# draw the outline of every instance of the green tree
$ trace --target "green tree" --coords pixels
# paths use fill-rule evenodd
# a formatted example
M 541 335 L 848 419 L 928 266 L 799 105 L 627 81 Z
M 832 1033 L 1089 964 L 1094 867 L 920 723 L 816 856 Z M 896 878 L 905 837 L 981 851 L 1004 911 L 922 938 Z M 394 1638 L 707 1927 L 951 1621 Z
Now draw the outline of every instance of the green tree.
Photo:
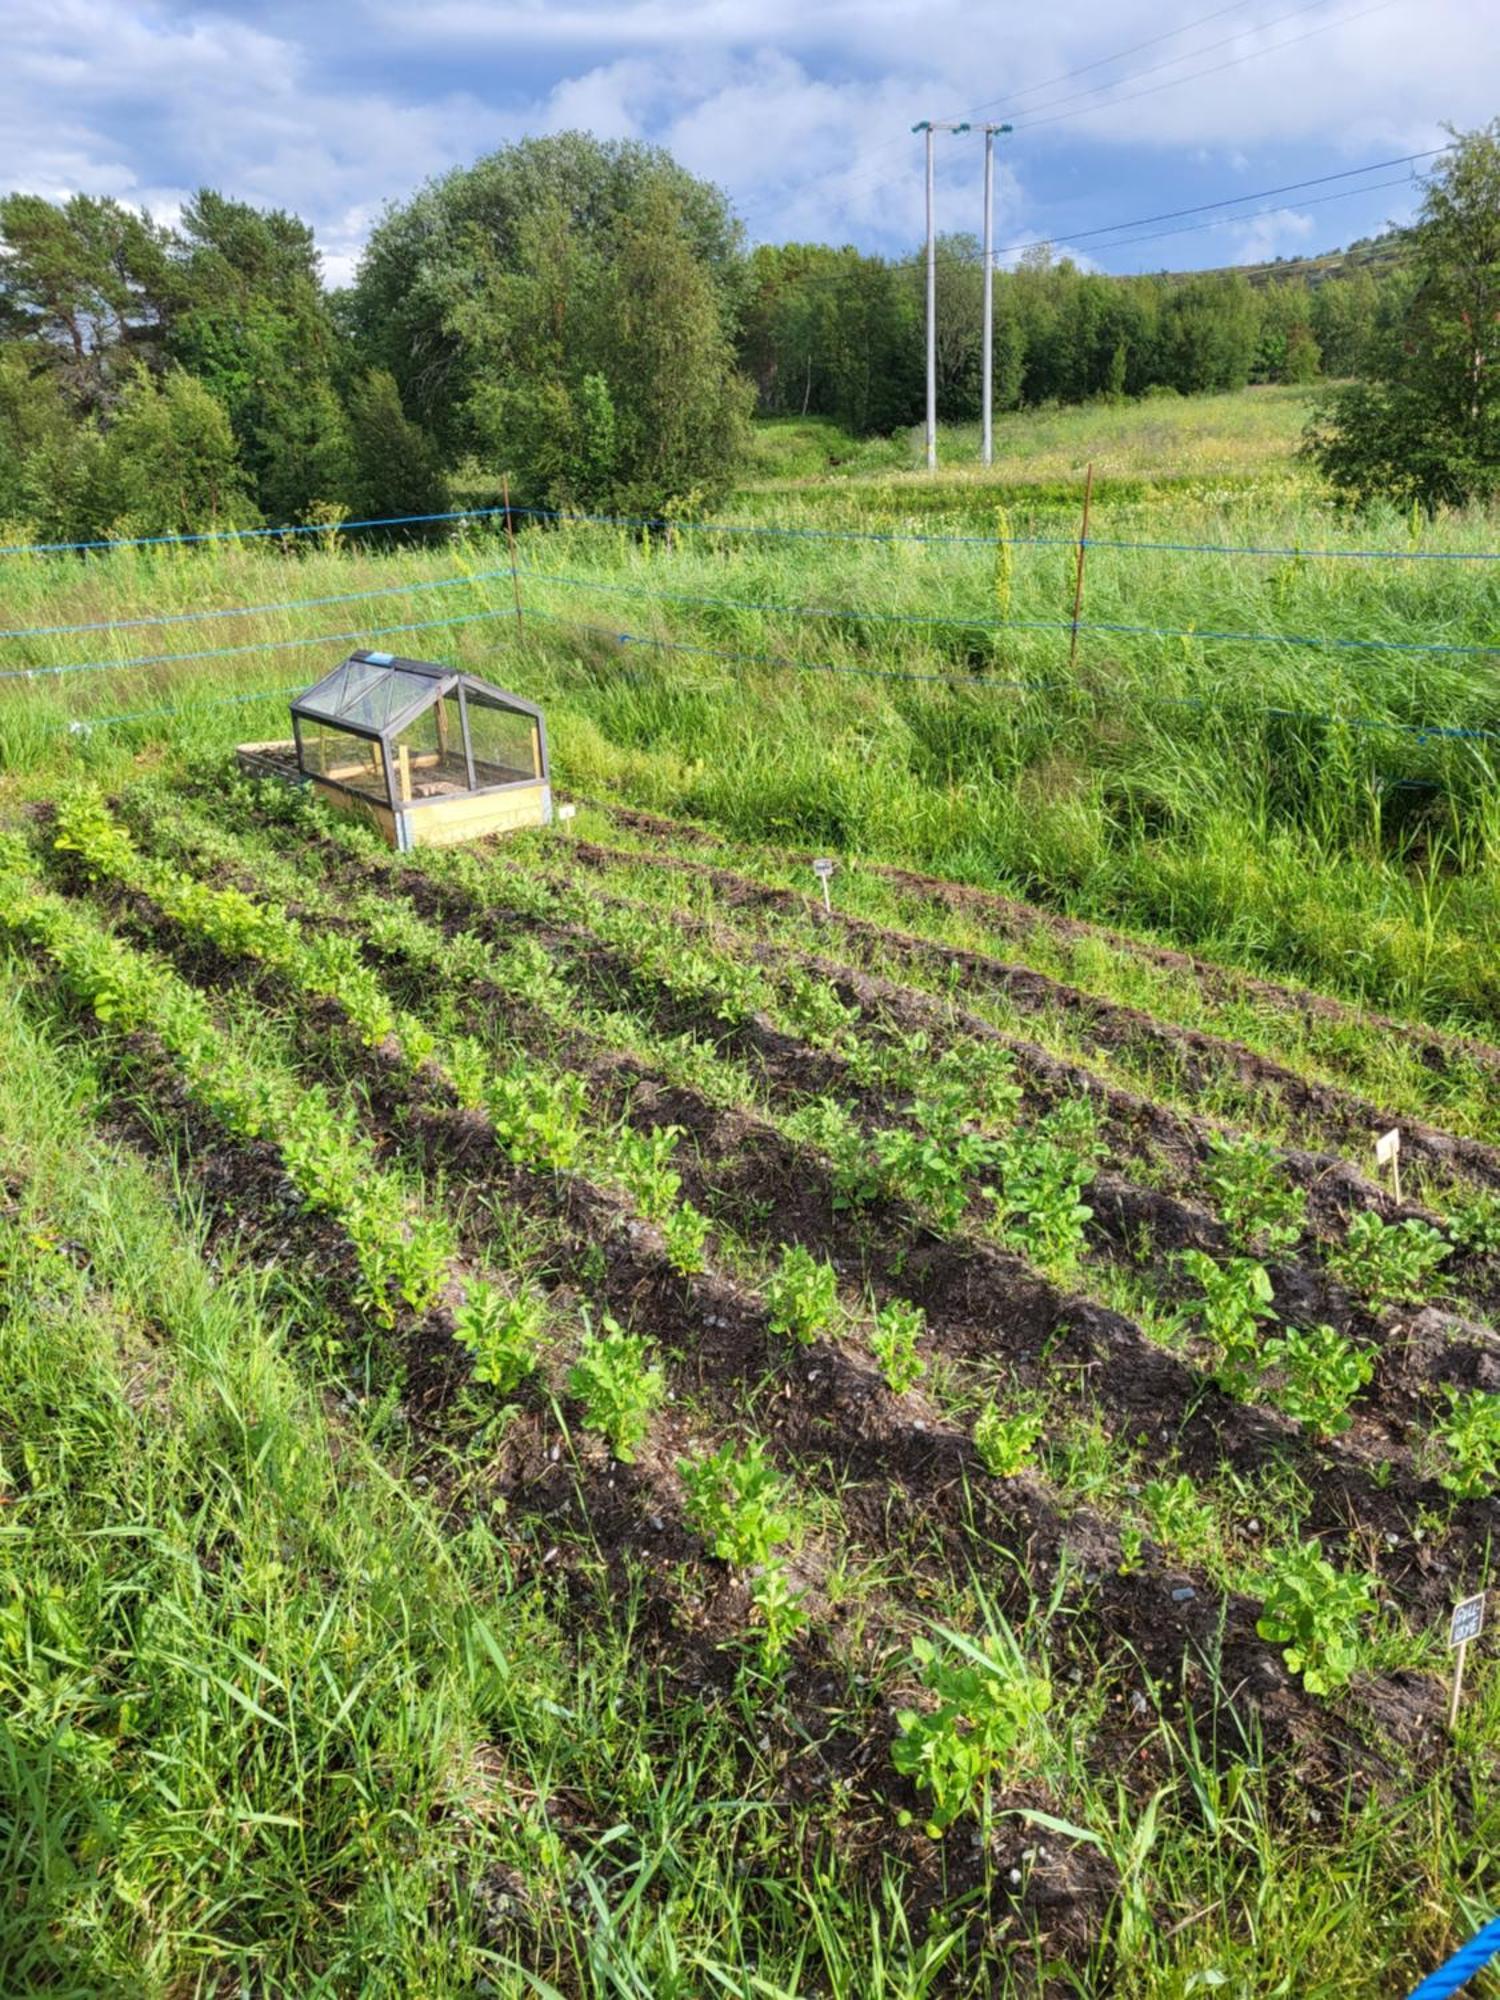
M 227 412 L 202 382 L 174 367 L 158 380 L 140 367 L 122 394 L 112 425 L 103 438 L 91 502 L 95 514 L 107 513 L 109 529 L 137 534 L 189 532 L 217 526 L 251 524 L 259 518 L 245 488 Z
M 1320 406 L 1308 431 L 1305 448 L 1337 490 L 1357 502 L 1381 496 L 1429 507 L 1491 497 L 1500 490 L 1500 150 L 1500 119 L 1459 138 L 1427 185 L 1420 215 L 1410 234 L 1410 280 L 1404 309 L 1369 361 L 1369 379 L 1338 390 Z
M 13 193 L 0 199 L 0 331 L 25 343 L 55 376 L 80 412 L 107 407 L 138 360 L 156 361 L 162 340 L 168 232 L 111 199 L 77 195 L 60 205 L 33 194 Z
M 167 279 L 169 356 L 202 381 L 227 410 L 242 461 L 261 509 L 272 520 L 301 520 L 317 503 L 336 500 L 347 490 L 352 474 L 348 430 L 335 379 L 341 363 L 339 334 L 321 284 L 320 261 L 310 227 L 282 211 L 261 211 L 205 188 L 187 204 L 173 244 Z
M 447 489 L 434 447 L 421 428 L 404 415 L 396 382 L 387 370 L 371 370 L 354 385 L 349 398 L 349 420 L 352 437 L 352 471 L 347 497 L 353 517 L 360 519 L 440 513 L 448 506 Z

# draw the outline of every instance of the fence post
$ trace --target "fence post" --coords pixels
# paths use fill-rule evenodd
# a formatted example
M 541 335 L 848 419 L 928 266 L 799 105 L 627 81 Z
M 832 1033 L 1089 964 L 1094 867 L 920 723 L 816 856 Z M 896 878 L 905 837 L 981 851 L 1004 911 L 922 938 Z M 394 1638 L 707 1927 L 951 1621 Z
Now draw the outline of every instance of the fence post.
M 502 486 L 515 606 L 516 625 L 518 640 L 524 638 L 521 591 L 517 561 L 516 543 L 510 504 L 508 478 L 508 473 L 503 475 Z
M 1090 517 L 1093 469 L 1091 460 L 1087 465 L 1080 534 L 1077 546 L 1075 585 L 1071 626 L 1070 655 L 1070 673 L 1076 666 L 1080 618 L 1084 588 L 1086 555 Z

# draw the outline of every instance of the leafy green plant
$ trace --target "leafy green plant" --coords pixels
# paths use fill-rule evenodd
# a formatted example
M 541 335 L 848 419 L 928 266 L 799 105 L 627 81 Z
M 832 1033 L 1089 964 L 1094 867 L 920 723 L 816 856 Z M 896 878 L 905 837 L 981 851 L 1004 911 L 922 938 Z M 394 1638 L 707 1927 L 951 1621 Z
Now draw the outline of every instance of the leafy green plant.
M 1080 1198 L 1093 1178 L 1093 1167 L 1087 1158 L 1048 1133 L 1033 1130 L 1000 1139 L 993 1155 L 999 1184 L 984 1190 L 995 1206 L 997 1224 L 1006 1240 L 1046 1270 L 1061 1274 L 1074 1269 L 1086 1243 L 1085 1230 L 1094 1210 Z
M 661 1224 L 667 1258 L 672 1267 L 685 1277 L 700 1272 L 704 1267 L 704 1249 L 710 1225 L 709 1219 L 688 1202 L 683 1202 L 665 1217 Z
M 860 1009 L 841 1000 L 833 983 L 792 963 L 781 976 L 787 1018 L 816 1046 L 835 1049 L 841 1046 L 860 1019 Z
M 764 1293 L 769 1331 L 804 1344 L 811 1344 L 831 1320 L 837 1305 L 837 1273 L 831 1263 L 818 1259 L 802 1245 L 794 1244 L 784 1247 L 779 1266 L 765 1284 Z
M 1448 1212 L 1449 1228 L 1456 1242 L 1467 1251 L 1477 1256 L 1500 1255 L 1500 1195 L 1486 1189 L 1476 1189 L 1451 1203 Z
M 1339 1571 L 1322 1556 L 1317 1542 L 1310 1541 L 1281 1552 L 1274 1561 L 1257 1629 L 1261 1637 L 1284 1648 L 1283 1657 L 1290 1671 L 1300 1675 L 1309 1694 L 1328 1694 L 1346 1685 L 1359 1661 L 1359 1622 L 1374 1612 L 1377 1603 L 1368 1577 Z
M 536 1369 L 544 1326 L 544 1301 L 529 1288 L 509 1295 L 488 1280 L 473 1278 L 465 1286 L 462 1302 L 454 1314 L 454 1339 L 473 1356 L 475 1380 L 508 1395 Z
M 1351 1219 L 1343 1247 L 1329 1254 L 1329 1264 L 1354 1291 L 1374 1305 L 1419 1300 L 1429 1293 L 1429 1280 L 1449 1254 L 1451 1246 L 1438 1231 L 1416 1217 L 1389 1224 L 1369 1209 Z
M 762 1441 L 754 1438 L 741 1452 L 730 1442 L 706 1459 L 680 1461 L 678 1469 L 687 1491 L 687 1520 L 718 1557 L 742 1570 L 769 1563 L 777 1549 L 791 1538 L 798 1522 L 790 1501 L 791 1487 L 771 1462 Z
M 991 1401 L 980 1412 L 974 1424 L 974 1445 L 987 1471 L 994 1477 L 1013 1477 L 1024 1469 L 1045 1429 L 1045 1420 L 1039 1412 L 1019 1411 L 1004 1416 Z
M 1180 1266 L 1197 1282 L 1201 1296 L 1185 1308 L 1180 1319 L 1198 1319 L 1205 1335 L 1219 1347 L 1219 1360 L 1214 1376 L 1225 1393 L 1244 1400 L 1254 1392 L 1264 1366 L 1259 1329 L 1263 1322 L 1275 1318 L 1271 1280 L 1263 1265 L 1251 1258 L 1236 1256 L 1219 1263 L 1205 1253 L 1191 1248 L 1180 1255 Z
M 893 1394 L 903 1394 L 926 1372 L 926 1364 L 917 1351 L 917 1343 L 925 1330 L 925 1315 L 917 1305 L 893 1298 L 877 1312 L 870 1336 L 870 1346 L 887 1386 Z
M 645 1335 L 627 1333 L 613 1318 L 605 1316 L 598 1332 L 587 1326 L 577 1359 L 568 1375 L 568 1391 L 583 1404 L 585 1426 L 606 1438 L 617 1461 L 631 1464 L 665 1395 L 665 1376 L 660 1367 L 649 1362 L 650 1344 Z
M 486 1093 L 486 1106 L 500 1147 L 515 1164 L 566 1171 L 575 1165 L 582 1150 L 587 1094 L 582 1078 L 572 1074 L 550 1076 L 520 1057 L 509 1068 L 491 1077 Z
M 1170 1480 L 1162 1478 L 1145 1481 L 1141 1490 L 1141 1503 L 1156 1539 L 1167 1548 L 1188 1559 L 1199 1557 L 1213 1544 L 1214 1511 L 1200 1496 L 1188 1474 L 1179 1474 Z
M 828 1157 L 835 1210 L 862 1208 L 874 1202 L 883 1191 L 882 1177 L 868 1141 L 847 1108 L 830 1098 L 822 1098 L 798 1112 L 787 1124 L 791 1136 Z
M 1231 1241 L 1242 1250 L 1273 1252 L 1296 1243 L 1305 1227 L 1306 1192 L 1288 1182 L 1282 1157 L 1271 1143 L 1253 1136 L 1235 1137 L 1212 1133 L 1208 1142 L 1207 1183 Z
M 1351 1426 L 1350 1407 L 1356 1395 L 1369 1383 L 1374 1371 L 1374 1358 L 1327 1324 L 1305 1330 L 1289 1329 L 1285 1337 L 1270 1343 L 1265 1352 L 1266 1364 L 1282 1369 L 1285 1380 L 1273 1399 L 1287 1414 L 1325 1439 L 1339 1436 Z
M 490 1054 L 479 1038 L 467 1035 L 455 1035 L 447 1042 L 445 1050 L 445 1068 L 459 1105 L 465 1110 L 476 1111 L 484 1108 L 490 1073 Z
M 899 1733 L 892 1746 L 893 1766 L 931 1796 L 932 1811 L 925 1830 L 934 1839 L 964 1813 L 987 1815 L 989 1789 L 997 1773 L 1019 1768 L 1032 1738 L 1051 1705 L 1051 1682 L 1029 1668 L 1012 1639 L 986 1634 L 978 1644 L 958 1634 L 942 1632 L 943 1648 L 924 1638 L 914 1639 L 912 1664 L 932 1705 L 897 1711 Z
M 1444 1386 L 1449 1405 L 1447 1416 L 1436 1428 L 1436 1435 L 1448 1452 L 1451 1462 L 1440 1477 L 1445 1488 L 1461 1498 L 1484 1498 L 1500 1490 L 1500 1395 L 1480 1389 L 1464 1390 L 1450 1384 Z
M 681 1176 L 669 1165 L 683 1131 L 679 1126 L 671 1125 L 642 1131 L 626 1127 L 615 1137 L 610 1164 L 613 1174 L 629 1192 L 640 1214 L 649 1221 L 661 1222 L 667 1217 L 681 1190 Z

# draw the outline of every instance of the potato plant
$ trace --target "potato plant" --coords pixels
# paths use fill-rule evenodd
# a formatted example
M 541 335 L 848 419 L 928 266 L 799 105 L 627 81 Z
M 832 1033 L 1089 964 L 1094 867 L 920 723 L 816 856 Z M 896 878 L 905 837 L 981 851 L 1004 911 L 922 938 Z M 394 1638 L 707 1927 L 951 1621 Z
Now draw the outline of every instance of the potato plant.
M 1300 1674 L 1307 1692 L 1318 1695 L 1333 1693 L 1348 1683 L 1358 1665 L 1361 1622 L 1376 1610 L 1376 1598 L 1367 1577 L 1339 1571 L 1323 1557 L 1315 1540 L 1282 1551 L 1275 1559 L 1257 1627 L 1260 1636 L 1283 1647 L 1285 1663 L 1294 1674 Z
M 973 1434 L 975 1447 L 987 1471 L 994 1477 L 1015 1477 L 1029 1463 L 1045 1428 L 1045 1420 L 1039 1412 L 1025 1410 L 1003 1414 L 995 1403 L 989 1402 L 981 1410 L 975 1421 Z
M 762 1442 L 755 1438 L 742 1451 L 728 1443 L 707 1459 L 678 1462 L 687 1495 L 685 1511 L 690 1524 L 716 1556 L 747 1576 L 750 1595 L 762 1619 L 761 1657 L 772 1671 L 782 1661 L 789 1641 L 807 1621 L 788 1578 L 781 1550 L 799 1531 L 791 1485 L 770 1462 Z
M 1450 1384 L 1445 1386 L 1449 1411 L 1436 1427 L 1436 1437 L 1447 1453 L 1448 1461 L 1441 1475 L 1442 1485 L 1461 1499 L 1493 1497 L 1500 1491 L 1500 1395 L 1482 1389 L 1464 1390 Z
M 769 1331 L 804 1345 L 809 1345 L 829 1326 L 837 1306 L 837 1272 L 831 1264 L 817 1258 L 802 1245 L 794 1244 L 784 1247 L 779 1264 L 763 1288 Z
M 1372 1211 L 1362 1211 L 1350 1221 L 1344 1245 L 1329 1254 L 1329 1264 L 1350 1288 L 1373 1306 L 1418 1301 L 1429 1295 L 1435 1273 L 1451 1252 L 1451 1245 L 1436 1229 L 1416 1218 L 1407 1218 L 1398 1223 L 1387 1223 Z
M 646 1336 L 627 1332 L 611 1317 L 605 1316 L 598 1331 L 588 1325 L 576 1360 L 568 1374 L 568 1392 L 582 1404 L 585 1427 L 604 1436 L 616 1461 L 632 1464 L 666 1392 L 664 1370 L 650 1361 L 650 1342 Z
M 1230 1137 L 1216 1132 L 1209 1137 L 1206 1181 L 1231 1242 L 1242 1251 L 1266 1254 L 1290 1247 L 1299 1240 L 1306 1222 L 1306 1193 L 1287 1179 L 1284 1163 L 1276 1148 L 1267 1141 L 1251 1136 Z
M 1372 1355 L 1326 1324 L 1305 1330 L 1289 1329 L 1285 1336 L 1270 1343 L 1265 1350 L 1266 1366 L 1279 1370 L 1284 1380 L 1272 1398 L 1288 1415 L 1323 1439 L 1335 1438 L 1348 1430 L 1352 1421 L 1349 1411 L 1354 1399 L 1372 1378 L 1375 1364 Z
M 925 1316 L 920 1307 L 899 1299 L 892 1299 L 877 1311 L 870 1335 L 870 1346 L 888 1389 L 894 1394 L 904 1394 L 926 1373 L 926 1363 L 917 1350 L 917 1344 L 925 1330 Z
M 1179 1314 L 1179 1323 L 1197 1320 L 1204 1334 L 1220 1350 L 1214 1377 L 1225 1393 L 1243 1401 L 1257 1388 L 1266 1362 L 1260 1332 L 1263 1323 L 1276 1317 L 1272 1303 L 1272 1284 L 1264 1266 L 1254 1259 L 1237 1255 L 1219 1263 L 1202 1251 L 1190 1248 L 1179 1256 L 1180 1267 L 1198 1284 L 1199 1296 Z
M 1052 1701 L 1050 1681 L 1029 1667 L 1011 1638 L 987 1634 L 977 1643 L 952 1632 L 940 1633 L 941 1645 L 921 1636 L 913 1641 L 912 1664 L 927 1698 L 926 1706 L 899 1709 L 891 1759 L 896 1769 L 930 1795 L 931 1811 L 924 1830 L 935 1840 L 962 1814 L 987 1818 L 989 1793 L 996 1778 L 1013 1774 L 1021 1767 Z
M 513 1392 L 536 1370 L 545 1322 L 545 1304 L 539 1295 L 528 1288 L 509 1294 L 488 1279 L 472 1278 L 466 1284 L 461 1304 L 454 1313 L 454 1340 L 472 1356 L 474 1380 L 496 1389 L 502 1395 Z

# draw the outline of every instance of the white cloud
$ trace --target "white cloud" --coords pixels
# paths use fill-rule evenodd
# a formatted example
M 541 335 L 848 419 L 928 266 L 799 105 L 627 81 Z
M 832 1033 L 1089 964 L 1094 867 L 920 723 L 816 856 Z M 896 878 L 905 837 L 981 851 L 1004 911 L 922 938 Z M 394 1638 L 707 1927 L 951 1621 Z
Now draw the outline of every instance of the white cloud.
M 0 183 L 58 197 L 76 189 L 110 193 L 167 214 L 199 184 L 299 211 L 315 224 L 332 278 L 346 278 L 383 202 L 522 133 L 576 127 L 662 143 L 729 192 L 757 238 L 815 237 L 904 250 L 922 230 L 921 144 L 909 131 L 915 117 L 1015 111 L 1016 135 L 1002 143 L 996 222 L 1012 240 L 1078 227 L 1441 143 L 1440 122 L 1481 123 L 1500 97 L 1500 45 L 1487 28 L 1488 0 L 1332 0 L 1321 13 L 1231 35 L 1230 25 L 1208 25 L 1167 39 L 1159 0 L 1078 0 L 1070 9 L 1018 10 L 996 25 L 959 0 L 622 0 L 612 6 L 563 0 L 349 0 L 337 9 L 264 0 L 256 13 L 194 7 L 189 0 L 6 0 L 0 24 Z M 1228 234 L 1236 255 L 1338 238 L 1347 210 L 1306 205 Z M 940 227 L 978 226 L 979 142 L 939 141 Z M 1226 239 L 1217 234 L 1173 239 L 1183 258 Z M 1247 15 L 1275 23 L 1276 0 L 1244 0 Z M 1163 173 L 1181 168 L 1181 202 L 1162 198 Z M 1097 57 L 1138 44 L 1138 53 L 1098 67 Z

